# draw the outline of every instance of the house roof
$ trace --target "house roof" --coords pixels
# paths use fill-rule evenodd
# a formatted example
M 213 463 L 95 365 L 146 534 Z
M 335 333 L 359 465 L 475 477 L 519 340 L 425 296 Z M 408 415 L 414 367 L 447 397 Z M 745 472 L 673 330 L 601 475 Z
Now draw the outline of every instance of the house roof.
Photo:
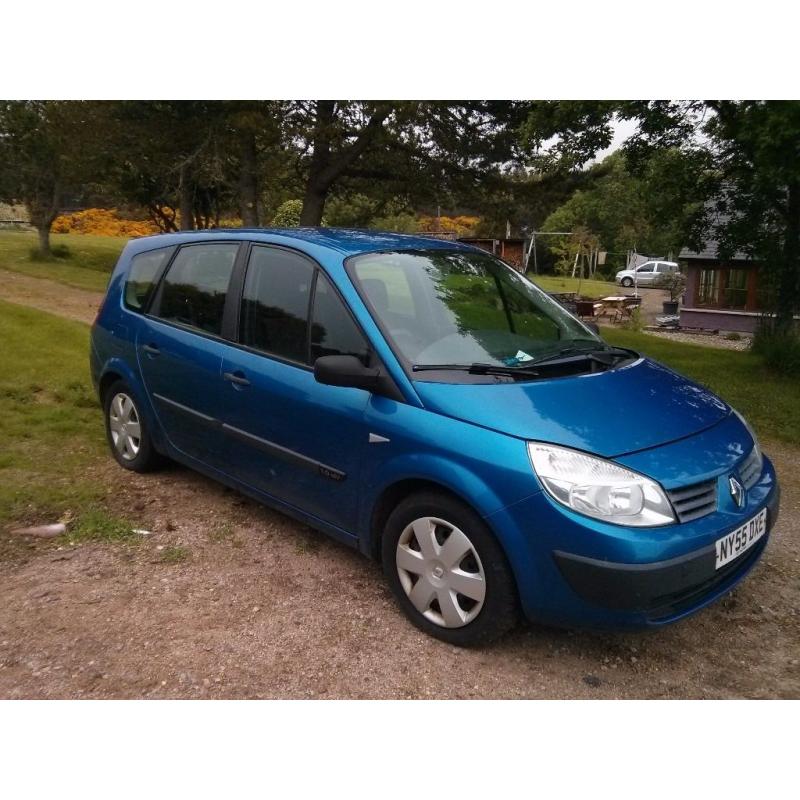
M 704 247 L 698 251 L 691 250 L 687 248 L 683 248 L 679 254 L 679 259 L 688 260 L 719 260 L 718 249 L 718 242 L 713 239 L 709 239 L 704 243 Z M 729 260 L 751 260 L 750 256 L 741 252 L 735 252 Z
M 701 250 L 697 251 L 687 248 L 683 248 L 679 254 L 679 259 L 694 260 L 719 260 L 718 250 L 719 246 L 718 240 L 713 235 L 709 235 L 704 242 Z M 730 220 L 730 215 L 714 209 L 713 204 L 708 204 L 713 215 L 713 225 L 712 230 L 715 230 L 726 224 Z M 728 260 L 732 261 L 737 260 L 752 260 L 747 254 L 737 251 Z

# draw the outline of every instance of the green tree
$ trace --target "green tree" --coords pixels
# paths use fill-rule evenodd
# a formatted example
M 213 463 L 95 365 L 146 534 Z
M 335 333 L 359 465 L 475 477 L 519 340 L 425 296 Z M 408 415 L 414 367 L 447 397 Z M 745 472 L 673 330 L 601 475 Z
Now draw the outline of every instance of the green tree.
M 0 106 L 0 199 L 9 202 L 21 202 L 27 208 L 30 220 L 38 233 L 40 256 L 51 257 L 50 230 L 53 222 L 61 210 L 68 191 L 90 179 L 94 161 L 90 154 L 90 136 L 93 130 L 89 109 L 85 103 L 57 101 L 1 101 Z

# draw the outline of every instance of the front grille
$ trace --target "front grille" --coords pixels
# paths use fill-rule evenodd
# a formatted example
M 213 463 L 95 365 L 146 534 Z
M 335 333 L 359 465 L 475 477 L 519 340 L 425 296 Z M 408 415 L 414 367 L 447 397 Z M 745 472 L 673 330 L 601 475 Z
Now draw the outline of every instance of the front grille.
M 712 479 L 668 492 L 669 498 L 681 523 L 692 521 L 713 512 L 717 507 L 717 479 Z
M 750 453 L 741 463 L 738 468 L 740 477 L 745 488 L 749 490 L 753 486 L 754 486 L 760 477 L 762 470 L 762 458 L 758 446 L 754 446 Z

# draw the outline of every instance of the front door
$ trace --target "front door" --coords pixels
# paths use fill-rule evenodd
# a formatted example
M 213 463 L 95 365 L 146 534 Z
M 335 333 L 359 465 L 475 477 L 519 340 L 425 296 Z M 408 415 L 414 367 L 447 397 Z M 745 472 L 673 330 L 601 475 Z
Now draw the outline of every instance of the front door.
M 356 529 L 361 459 L 369 438 L 363 417 L 370 393 L 360 389 L 326 386 L 315 382 L 312 365 L 317 356 L 335 354 L 352 354 L 365 360 L 369 358 L 366 341 L 329 280 L 313 261 L 297 253 L 278 247 L 253 245 L 247 267 L 239 323 L 239 346 L 227 346 L 221 369 L 227 385 L 226 412 L 223 428 L 229 439 L 231 469 L 241 481 L 345 531 L 352 532 Z
M 637 279 L 637 284 L 644 285 L 652 284 L 656 275 L 655 270 L 655 263 L 648 263 L 638 268 L 636 277 Z
M 220 404 L 223 400 L 222 359 L 225 346 L 222 336 L 223 317 L 228 289 L 239 245 L 235 243 L 211 243 L 181 247 L 157 291 L 150 313 L 139 324 L 136 344 L 138 361 L 147 391 L 158 419 L 171 444 L 181 452 L 217 468 L 223 467 L 225 441 L 221 431 Z

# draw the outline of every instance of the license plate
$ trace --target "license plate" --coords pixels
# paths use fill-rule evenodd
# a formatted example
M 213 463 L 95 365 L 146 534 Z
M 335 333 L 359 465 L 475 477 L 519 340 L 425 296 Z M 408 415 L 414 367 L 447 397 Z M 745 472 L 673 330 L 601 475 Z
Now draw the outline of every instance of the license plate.
M 736 558 L 755 544 L 766 532 L 766 509 L 763 509 L 760 513 L 741 526 L 716 541 L 716 570 Z

